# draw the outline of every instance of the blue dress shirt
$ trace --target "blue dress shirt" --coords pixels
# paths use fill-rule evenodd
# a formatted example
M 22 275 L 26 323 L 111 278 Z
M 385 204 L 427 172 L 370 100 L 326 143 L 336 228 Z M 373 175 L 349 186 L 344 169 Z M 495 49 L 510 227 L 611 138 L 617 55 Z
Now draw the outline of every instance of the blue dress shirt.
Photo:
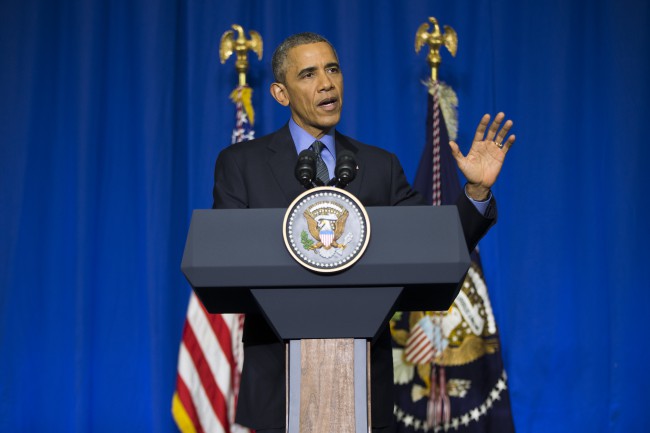
M 328 169 L 330 179 L 334 177 L 336 160 L 335 135 L 335 131 L 333 127 L 329 132 L 318 140 L 324 144 L 324 148 L 321 152 L 321 157 Z M 312 136 L 294 122 L 292 117 L 289 121 L 289 127 L 291 135 L 295 144 L 298 155 L 304 150 L 309 149 L 310 147 L 317 139 Z

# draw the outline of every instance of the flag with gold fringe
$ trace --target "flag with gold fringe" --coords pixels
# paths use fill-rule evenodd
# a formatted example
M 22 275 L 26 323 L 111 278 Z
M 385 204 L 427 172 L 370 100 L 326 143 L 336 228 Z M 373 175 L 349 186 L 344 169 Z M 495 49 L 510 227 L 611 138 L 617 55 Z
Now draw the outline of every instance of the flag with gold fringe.
M 178 358 L 176 389 L 172 402 L 172 414 L 181 433 L 248 433 L 252 430 L 235 424 L 235 412 L 243 363 L 243 348 L 241 340 L 243 329 L 244 314 L 209 314 L 194 293 L 191 293 Z M 240 85 L 231 93 L 230 98 L 236 106 L 236 119 L 232 134 L 232 143 L 254 139 L 254 113 L 252 103 L 252 89 L 246 85 Z
M 506 375 L 503 365 L 498 332 L 482 270 L 478 249 L 471 253 L 471 265 L 458 296 L 448 311 L 397 312 L 390 322 L 393 344 L 394 375 L 396 394 L 395 414 L 398 432 L 403 433 L 452 431 L 459 432 L 484 432 L 503 433 L 514 432 Z M 450 139 L 455 140 L 457 132 L 457 97 L 452 88 L 438 81 L 429 81 L 428 112 L 426 125 L 427 139 L 414 184 L 415 188 L 433 205 L 454 205 L 459 194 L 464 193 L 461 188 L 455 163 L 448 144 Z

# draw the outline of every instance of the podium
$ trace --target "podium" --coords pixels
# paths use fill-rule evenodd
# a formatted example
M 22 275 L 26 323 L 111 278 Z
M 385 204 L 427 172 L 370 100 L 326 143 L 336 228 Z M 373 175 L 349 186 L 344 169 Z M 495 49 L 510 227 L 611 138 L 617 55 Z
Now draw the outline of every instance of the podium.
M 285 247 L 282 235 L 282 223 L 286 209 L 251 209 L 195 210 L 191 221 L 181 267 L 196 294 L 210 313 L 262 313 L 280 339 L 287 343 L 287 433 L 351 432 L 364 433 L 370 430 L 369 344 L 386 325 L 395 310 L 446 310 L 453 302 L 470 264 L 470 260 L 456 206 L 414 206 L 409 207 L 371 207 L 366 209 L 373 229 L 366 253 L 350 268 L 334 274 L 320 274 L 304 268 L 295 261 Z

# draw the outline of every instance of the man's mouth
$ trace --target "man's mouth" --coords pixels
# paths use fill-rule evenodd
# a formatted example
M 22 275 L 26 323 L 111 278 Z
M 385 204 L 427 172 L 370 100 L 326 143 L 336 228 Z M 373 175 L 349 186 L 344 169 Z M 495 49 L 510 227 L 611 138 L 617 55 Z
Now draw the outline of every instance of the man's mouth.
M 333 97 L 325 99 L 318 103 L 318 106 L 325 109 L 326 110 L 332 110 L 336 108 L 338 102 L 338 98 L 336 97 Z

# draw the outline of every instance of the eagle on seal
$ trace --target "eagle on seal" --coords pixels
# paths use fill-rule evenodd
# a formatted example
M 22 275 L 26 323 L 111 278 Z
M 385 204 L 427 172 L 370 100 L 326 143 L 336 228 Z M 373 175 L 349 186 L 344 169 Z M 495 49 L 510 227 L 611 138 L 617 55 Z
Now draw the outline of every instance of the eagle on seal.
M 315 250 L 321 248 L 328 250 L 333 247 L 336 248 L 345 248 L 345 244 L 338 244 L 337 242 L 344 232 L 346 220 L 349 214 L 346 209 L 336 220 L 332 219 L 324 218 L 315 219 L 307 210 L 303 214 L 307 221 L 309 231 L 312 237 L 319 241 L 311 246 L 309 250 Z

